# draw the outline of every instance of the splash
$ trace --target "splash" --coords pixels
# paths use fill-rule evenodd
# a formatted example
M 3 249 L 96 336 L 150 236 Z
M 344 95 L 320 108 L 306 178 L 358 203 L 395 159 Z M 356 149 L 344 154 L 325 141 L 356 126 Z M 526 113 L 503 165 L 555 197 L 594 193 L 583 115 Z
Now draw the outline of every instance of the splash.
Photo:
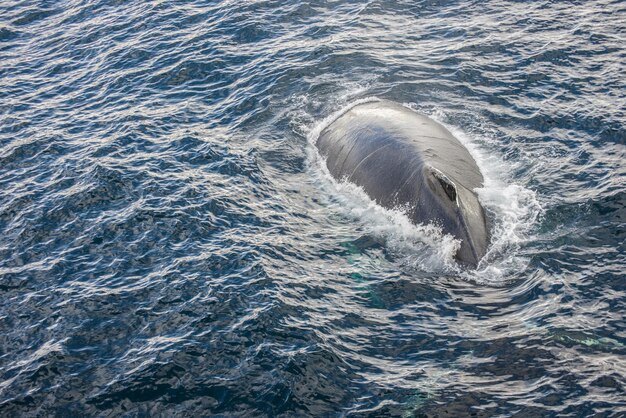
M 315 143 L 322 131 L 344 113 L 359 104 L 380 100 L 374 96 L 351 102 L 313 126 L 307 136 L 309 144 L 307 154 L 313 178 L 324 192 L 329 209 L 357 223 L 361 229 L 382 239 L 392 255 L 404 268 L 415 269 L 432 273 L 459 273 L 468 280 L 495 285 L 501 284 L 511 272 L 523 270 L 529 261 L 519 254 L 520 247 L 531 238 L 532 228 L 541 211 L 535 192 L 513 182 L 510 172 L 501 156 L 486 151 L 481 145 L 487 139 L 479 137 L 472 138 L 460 129 L 445 123 L 445 113 L 438 109 L 428 115 L 449 129 L 467 148 L 481 170 L 485 179 L 484 186 L 476 191 L 488 214 L 492 228 L 491 242 L 488 251 L 476 270 L 464 270 L 454 262 L 454 256 L 461 242 L 445 232 L 436 224 L 414 225 L 406 214 L 406 208 L 386 209 L 376 203 L 359 187 L 349 182 L 336 180 L 328 171 L 323 157 L 318 154 Z M 406 105 L 410 110 L 415 108 L 410 105 Z

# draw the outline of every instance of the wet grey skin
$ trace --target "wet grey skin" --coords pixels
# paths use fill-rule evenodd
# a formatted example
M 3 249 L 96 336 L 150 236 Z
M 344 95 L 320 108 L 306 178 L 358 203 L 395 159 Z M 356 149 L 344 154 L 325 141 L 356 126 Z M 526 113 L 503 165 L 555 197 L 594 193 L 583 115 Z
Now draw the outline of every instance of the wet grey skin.
M 475 161 L 464 146 L 442 125 L 401 105 L 386 100 L 356 105 L 343 114 L 322 131 L 316 143 L 321 155 L 326 158 L 326 165 L 334 178 L 351 182 L 363 188 L 368 196 L 387 209 L 402 207 L 415 224 L 437 224 L 445 232 L 460 240 L 462 244 L 454 257 L 462 264 L 475 267 L 486 252 L 490 237 L 484 210 L 473 190 L 483 186 L 483 177 Z

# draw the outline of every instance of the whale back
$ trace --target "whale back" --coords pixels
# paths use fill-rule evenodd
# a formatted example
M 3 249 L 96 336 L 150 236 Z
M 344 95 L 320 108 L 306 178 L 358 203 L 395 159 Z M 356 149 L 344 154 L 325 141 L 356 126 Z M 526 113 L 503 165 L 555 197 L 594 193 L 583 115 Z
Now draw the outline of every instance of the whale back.
M 401 105 L 385 101 L 379 101 L 356 105 L 344 113 L 321 132 L 316 144 L 330 172 L 336 179 L 351 182 L 361 187 L 374 200 L 384 208 L 402 208 L 415 223 L 439 223 L 447 233 L 461 239 L 461 246 L 456 255 L 459 260 L 475 266 L 486 252 L 489 236 L 483 209 L 473 190 L 483 186 L 483 177 L 475 161 L 466 148 L 442 125 Z

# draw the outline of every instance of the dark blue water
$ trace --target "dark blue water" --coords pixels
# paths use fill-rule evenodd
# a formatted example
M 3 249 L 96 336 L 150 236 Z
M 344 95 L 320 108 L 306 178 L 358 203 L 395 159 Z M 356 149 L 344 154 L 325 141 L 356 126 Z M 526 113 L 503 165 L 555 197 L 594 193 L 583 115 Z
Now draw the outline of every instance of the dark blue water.
M 351 416 L 618 417 L 626 414 L 626 4 L 620 1 L 567 2 L 451 1 L 106 1 L 100 0 L 8 1 L 0 5 L 0 416 Z M 452 260 L 456 242 L 432 226 L 412 226 L 400 211 L 385 211 L 349 185 L 330 180 L 311 144 L 319 131 L 346 107 L 374 97 L 394 100 L 441 121 L 465 143 L 485 175 L 485 187 L 478 191 L 494 229 L 490 251 L 476 270 L 462 270 Z

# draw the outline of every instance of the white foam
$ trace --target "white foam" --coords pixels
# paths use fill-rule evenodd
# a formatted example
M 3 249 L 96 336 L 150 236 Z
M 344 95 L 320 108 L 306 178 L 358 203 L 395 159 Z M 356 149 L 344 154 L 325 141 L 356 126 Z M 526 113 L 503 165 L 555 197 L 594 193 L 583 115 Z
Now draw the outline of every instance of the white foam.
M 327 169 L 324 159 L 318 153 L 315 143 L 323 130 L 344 113 L 358 104 L 379 100 L 376 96 L 351 102 L 313 126 L 308 132 L 308 157 L 312 175 L 327 196 L 330 209 L 357 222 L 363 230 L 383 239 L 387 247 L 402 266 L 429 272 L 460 273 L 469 280 L 492 284 L 501 284 L 512 271 L 518 271 L 526 266 L 528 260 L 518 254 L 519 246 L 530 238 L 530 232 L 541 210 L 534 192 L 512 181 L 510 164 L 506 164 L 500 156 L 494 153 L 488 153 L 481 147 L 481 143 L 487 143 L 490 138 L 472 138 L 459 129 L 447 124 L 445 113 L 438 109 L 428 115 L 444 125 L 465 145 L 476 161 L 485 179 L 484 187 L 476 190 L 480 200 L 487 211 L 492 224 L 492 236 L 488 251 L 476 270 L 463 270 L 453 260 L 460 243 L 453 237 L 446 234 L 436 225 L 416 225 L 411 222 L 402 208 L 386 209 L 377 204 L 359 187 L 351 183 L 334 179 Z
M 447 124 L 445 113 L 437 109 L 429 116 L 446 127 L 469 151 L 484 176 L 484 187 L 475 190 L 491 222 L 491 240 L 487 253 L 476 270 L 469 270 L 464 272 L 465 277 L 482 283 L 501 284 L 513 272 L 524 270 L 529 260 L 519 253 L 520 246 L 533 238 L 532 231 L 542 211 L 536 192 L 516 183 L 511 174 L 516 169 L 516 162 L 505 162 L 501 155 L 494 151 L 488 152 L 483 145 L 495 142 L 489 134 L 470 136 L 458 128 Z
M 443 234 L 441 228 L 435 225 L 415 225 L 405 213 L 405 208 L 386 209 L 375 202 L 358 186 L 352 183 L 345 181 L 338 182 L 326 171 L 320 184 L 326 184 L 327 191 L 335 196 L 329 203 L 330 208 L 336 211 L 360 224 L 363 230 L 377 237 L 383 238 L 389 251 L 406 267 L 429 271 L 449 271 L 457 268 L 453 258 L 461 243 L 450 235 Z

